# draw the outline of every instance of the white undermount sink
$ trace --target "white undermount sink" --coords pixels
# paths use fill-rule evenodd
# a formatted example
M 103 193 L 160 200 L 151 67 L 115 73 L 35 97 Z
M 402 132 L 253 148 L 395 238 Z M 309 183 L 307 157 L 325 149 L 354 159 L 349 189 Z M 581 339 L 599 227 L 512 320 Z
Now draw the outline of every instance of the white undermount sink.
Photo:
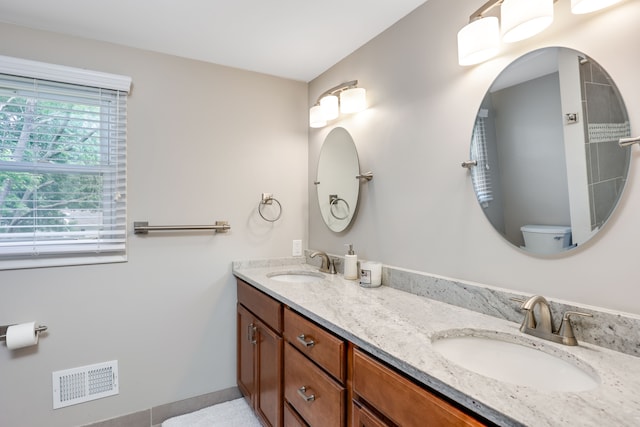
M 267 274 L 269 278 L 277 281 L 293 283 L 313 283 L 321 281 L 325 278 L 323 274 L 317 272 L 302 270 L 298 271 L 287 271 L 275 272 Z
M 547 391 L 566 392 L 579 392 L 596 388 L 599 384 L 598 376 L 591 368 L 569 353 L 550 354 L 536 347 L 538 343 L 507 334 L 472 332 L 466 331 L 462 332 L 451 331 L 432 338 L 432 348 L 450 361 L 466 369 L 481 375 L 512 384 L 528 386 Z

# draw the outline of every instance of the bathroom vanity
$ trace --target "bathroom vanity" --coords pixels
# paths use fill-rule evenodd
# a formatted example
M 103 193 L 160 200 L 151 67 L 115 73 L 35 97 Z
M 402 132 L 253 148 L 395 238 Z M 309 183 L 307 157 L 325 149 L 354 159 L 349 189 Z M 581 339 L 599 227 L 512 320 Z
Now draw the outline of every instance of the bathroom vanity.
M 286 425 L 291 426 L 381 426 L 392 425 L 415 426 L 424 425 L 424 420 L 429 418 L 431 426 L 480 426 L 484 424 L 427 388 L 418 384 L 365 352 L 352 343 L 320 326 L 291 308 L 253 287 L 239 278 L 237 282 L 238 301 L 237 314 L 238 336 L 238 386 L 264 424 L 274 426 Z
M 451 425 L 451 416 L 463 425 L 540 426 L 610 425 L 631 426 L 640 423 L 640 358 L 583 342 L 575 347 L 565 346 L 522 334 L 517 323 L 385 286 L 371 289 L 361 288 L 356 281 L 344 280 L 341 275 L 317 275 L 318 268 L 308 264 L 302 259 L 234 263 L 234 274 L 239 280 L 239 322 L 238 339 L 239 361 L 245 360 L 246 340 L 263 341 L 251 333 L 248 324 L 242 321 L 246 309 L 251 312 L 258 331 L 266 321 L 258 312 L 266 305 L 275 307 L 280 316 L 266 335 L 266 342 L 274 335 L 279 339 L 275 353 L 276 365 L 266 369 L 274 375 L 260 382 L 248 394 L 241 384 L 243 371 L 239 362 L 239 387 L 257 408 L 264 407 L 265 398 L 277 403 L 272 406 L 283 409 L 282 418 L 276 414 L 267 422 L 276 426 L 281 419 L 288 425 L 316 425 L 313 409 L 327 396 L 335 396 L 335 401 L 322 414 L 338 414 L 330 425 L 389 425 L 389 419 L 400 425 L 423 425 L 428 413 L 446 420 L 444 425 Z M 579 391 L 564 391 L 551 373 L 542 387 L 524 385 L 494 378 L 465 369 L 437 352 L 433 343 L 443 338 L 460 334 L 505 337 L 568 362 L 593 377 L 595 386 Z M 272 274 L 293 271 L 314 274 L 308 281 L 281 281 Z M 253 305 L 242 296 L 248 291 L 259 296 L 264 303 Z M 316 387 L 317 378 L 326 384 Z M 251 394 L 262 387 L 261 395 Z M 258 366 L 258 372 L 265 372 L 264 366 Z

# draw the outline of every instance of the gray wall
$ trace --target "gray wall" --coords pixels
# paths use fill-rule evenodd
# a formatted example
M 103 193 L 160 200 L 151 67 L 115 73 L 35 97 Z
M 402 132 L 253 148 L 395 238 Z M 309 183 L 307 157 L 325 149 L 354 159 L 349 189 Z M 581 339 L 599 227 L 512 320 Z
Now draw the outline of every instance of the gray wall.
M 0 25 L 1 54 L 132 76 L 133 82 L 128 113 L 128 222 L 147 220 L 152 224 L 199 224 L 228 219 L 232 228 L 228 234 L 194 233 L 155 234 L 144 237 L 129 235 L 129 262 L 121 264 L 8 271 L 0 271 L 0 324 L 37 320 L 49 326 L 48 336 L 41 339 L 38 347 L 11 353 L 0 343 L 0 425 L 19 427 L 80 425 L 235 386 L 235 282 L 231 274 L 231 260 L 290 256 L 292 239 L 307 241 L 307 84 L 101 43 Z M 51 371 L 118 359 L 120 384 L 120 395 L 52 411 Z M 272 192 L 283 206 L 282 219 L 272 224 L 260 219 L 256 210 L 262 192 Z
M 560 91 L 558 73 L 554 73 L 491 93 L 497 138 L 497 156 L 500 162 L 499 177 L 503 194 L 504 219 L 506 236 L 510 241 L 519 246 L 524 244 L 521 227 L 530 224 L 553 225 L 571 225 L 562 117 L 559 93 Z
M 363 170 L 373 170 L 374 180 L 362 186 L 358 215 L 352 227 L 341 235 L 330 232 L 319 217 L 313 189 L 309 184 L 310 205 L 310 247 L 343 254 L 344 243 L 352 243 L 361 258 L 377 260 L 387 264 L 534 294 L 640 314 L 636 243 L 640 237 L 637 219 L 640 214 L 640 187 L 636 163 L 640 160 L 638 147 L 634 147 L 628 184 L 617 210 L 600 233 L 586 244 L 555 259 L 544 259 L 523 252 L 504 241 L 488 222 L 474 196 L 469 175 L 459 164 L 467 158 L 474 119 L 487 89 L 505 66 L 528 51 L 547 46 L 566 46 L 586 53 L 603 66 L 615 80 L 626 102 L 633 135 L 640 134 L 640 84 L 637 78 L 640 56 L 624 54 L 638 50 L 640 28 L 635 22 L 640 13 L 640 1 L 627 1 L 595 14 L 579 16 L 570 14 L 568 2 L 556 2 L 554 23 L 543 33 L 529 40 L 505 46 L 497 58 L 474 67 L 460 67 L 457 63 L 456 33 L 468 22 L 468 15 L 484 4 L 483 0 L 466 1 L 430 0 L 413 13 L 312 81 L 309 88 L 310 104 L 323 91 L 341 82 L 357 78 L 368 91 L 370 108 L 363 113 L 331 123 L 327 128 L 310 130 L 309 161 L 309 183 L 313 181 L 318 153 L 324 138 L 333 125 L 341 125 L 350 131 L 358 148 Z

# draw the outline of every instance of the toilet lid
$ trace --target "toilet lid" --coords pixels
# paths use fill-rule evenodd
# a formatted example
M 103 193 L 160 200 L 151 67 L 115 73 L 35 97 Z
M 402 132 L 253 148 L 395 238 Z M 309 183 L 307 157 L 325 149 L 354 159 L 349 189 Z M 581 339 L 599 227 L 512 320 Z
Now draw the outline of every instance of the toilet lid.
M 571 232 L 571 226 L 545 225 L 526 225 L 521 227 L 521 231 L 526 232 L 532 232 L 552 234 L 565 234 Z

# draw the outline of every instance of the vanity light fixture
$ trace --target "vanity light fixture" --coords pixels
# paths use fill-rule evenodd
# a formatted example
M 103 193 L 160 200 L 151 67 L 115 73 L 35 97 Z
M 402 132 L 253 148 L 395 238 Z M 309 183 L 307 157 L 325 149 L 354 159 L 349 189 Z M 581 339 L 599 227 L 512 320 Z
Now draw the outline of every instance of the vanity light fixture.
M 322 93 L 319 97 L 315 105 L 311 107 L 309 113 L 310 127 L 315 128 L 324 127 L 328 121 L 338 118 L 340 113 L 345 114 L 356 113 L 366 109 L 366 89 L 357 86 L 359 81 L 353 80 L 336 86 Z
M 503 42 L 508 43 L 516 42 L 533 36 L 543 31 L 553 22 L 554 3 L 559 0 L 489 0 L 470 16 L 469 23 L 458 32 L 458 54 L 459 64 L 463 66 L 481 63 L 497 55 L 500 45 L 500 34 Z M 612 5 L 622 0 L 571 0 L 571 9 L 574 14 L 590 13 Z M 496 16 L 485 16 L 489 11 L 501 5 L 500 12 L 501 20 L 500 25 Z

